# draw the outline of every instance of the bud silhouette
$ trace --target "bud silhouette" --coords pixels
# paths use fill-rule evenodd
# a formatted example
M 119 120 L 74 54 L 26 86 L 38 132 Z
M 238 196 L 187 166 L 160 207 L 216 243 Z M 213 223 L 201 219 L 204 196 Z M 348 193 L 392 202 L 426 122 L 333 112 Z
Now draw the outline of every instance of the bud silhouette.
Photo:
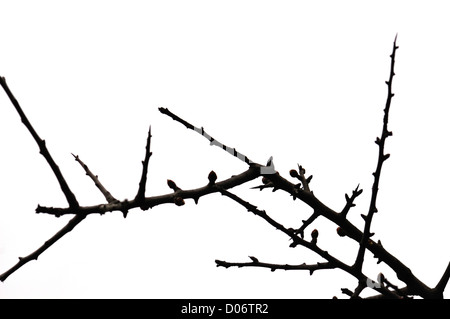
M 177 197 L 174 199 L 174 203 L 178 206 L 183 206 L 185 203 L 183 198 L 181 197 Z
M 209 174 L 208 176 L 209 184 L 212 185 L 214 184 L 217 179 L 217 177 L 216 173 L 212 170 Z
M 299 175 L 297 171 L 293 169 L 292 168 L 289 172 L 291 177 L 298 177 Z
M 180 189 L 173 180 L 168 179 L 167 181 L 167 185 L 175 192 L 179 190 L 180 190 Z
M 339 226 L 336 230 L 339 236 L 341 237 L 345 237 L 346 235 L 345 231 L 340 227 Z
M 317 242 L 317 240 L 319 233 L 317 229 L 315 229 L 311 232 L 311 236 L 312 238 L 311 243 L 313 243 L 315 245 Z

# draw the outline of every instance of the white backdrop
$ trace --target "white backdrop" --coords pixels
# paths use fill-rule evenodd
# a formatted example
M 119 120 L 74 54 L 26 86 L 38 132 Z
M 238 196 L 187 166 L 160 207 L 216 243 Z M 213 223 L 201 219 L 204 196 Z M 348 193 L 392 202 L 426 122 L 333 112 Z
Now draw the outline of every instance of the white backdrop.
M 448 8 L 445 1 L 288 1 L 0 1 L 0 71 L 40 136 L 44 140 L 82 206 L 103 203 L 105 199 L 69 153 L 78 154 L 117 199 L 134 198 L 138 187 L 148 125 L 153 126 L 147 196 L 170 193 L 165 180 L 172 179 L 183 189 L 205 186 L 209 171 L 214 169 L 220 180 L 246 170 L 246 164 L 209 144 L 205 139 L 158 112 L 158 107 L 165 107 L 197 126 L 202 126 L 214 137 L 262 164 L 273 155 L 276 169 L 284 176 L 299 163 L 314 175 L 311 187 L 318 198 L 339 212 L 345 204 L 344 196 L 359 184 L 364 190 L 348 217 L 361 228 L 360 214 L 367 212 L 378 149 L 373 140 L 380 134 L 393 39 L 398 32 L 398 49 L 390 127 L 394 134 L 386 143 L 391 157 L 383 166 L 377 214 L 372 225 L 378 239 L 430 287 L 436 284 L 449 262 L 448 164 L 450 57 Z M 356 280 L 339 270 L 309 272 L 260 269 L 215 268 L 214 260 L 249 261 L 249 255 L 271 263 L 309 263 L 323 260 L 303 248 L 290 249 L 287 237 L 227 198 L 215 194 L 200 199 L 198 206 L 188 199 L 185 206 L 161 205 L 148 211 L 132 210 L 125 220 L 119 212 L 89 217 L 36 260 L 27 264 L 0 284 L 0 298 L 320 298 L 343 297 L 339 288 L 355 289 Z M 19 256 L 28 255 L 68 222 L 69 216 L 58 218 L 33 213 L 37 205 L 67 206 L 54 176 L 3 90 L 0 94 L 0 273 L 14 265 Z M 281 192 L 249 190 L 258 180 L 232 190 L 289 227 L 299 227 L 312 211 Z M 352 264 L 358 245 L 336 235 L 335 226 L 319 218 L 305 233 L 318 228 L 320 247 Z M 394 283 L 397 279 L 383 264 L 377 265 L 369 253 L 364 271 L 374 279 L 381 270 Z

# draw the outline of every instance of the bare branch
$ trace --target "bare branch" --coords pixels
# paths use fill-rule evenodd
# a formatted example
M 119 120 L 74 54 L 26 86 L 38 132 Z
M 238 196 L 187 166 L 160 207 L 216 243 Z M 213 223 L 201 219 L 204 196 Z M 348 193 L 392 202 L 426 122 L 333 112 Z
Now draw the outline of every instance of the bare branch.
M 393 50 L 391 56 L 391 63 L 389 80 L 386 83 L 388 87 L 388 94 L 384 111 L 383 126 L 381 137 L 376 139 L 376 143 L 379 148 L 378 160 L 376 170 L 373 174 L 374 178 L 374 181 L 372 189 L 372 194 L 368 214 L 364 216 L 365 224 L 364 230 L 354 267 L 358 269 L 362 268 L 364 257 L 364 255 L 369 238 L 373 235 L 370 230 L 373 215 L 377 212 L 376 203 L 379 187 L 382 166 L 384 162 L 389 158 L 389 154 L 384 154 L 384 149 L 386 138 L 393 134 L 388 129 L 388 125 L 389 113 L 391 102 L 393 96 L 392 89 L 393 78 L 395 74 L 394 70 L 396 49 L 400 48 L 396 44 L 397 37 L 396 35 L 393 45 Z
M 238 196 L 226 190 L 221 190 L 222 195 L 224 195 L 237 202 L 251 212 L 267 221 L 272 226 L 286 234 L 291 238 L 293 242 L 289 247 L 295 247 L 299 245 L 303 246 L 314 252 L 326 260 L 327 260 L 326 267 L 333 268 L 338 268 L 348 273 L 357 278 L 360 283 L 367 283 L 370 279 L 361 272 L 353 267 L 348 265 L 331 255 L 326 251 L 318 247 L 317 242 L 318 232 L 315 228 L 311 234 L 312 240 L 309 242 L 297 236 L 293 229 L 287 229 L 282 225 L 273 219 L 263 210 L 259 210 L 257 207 L 242 199 Z M 393 295 L 393 293 L 384 287 L 375 286 L 371 288 L 385 295 Z M 255 257 L 251 257 L 253 265 L 260 263 Z M 224 266 L 230 264 L 230 263 L 219 261 L 218 266 Z
M 136 196 L 135 199 L 136 202 L 143 202 L 145 198 L 145 191 L 147 178 L 149 161 L 152 154 L 152 152 L 150 152 L 151 134 L 151 127 L 149 127 L 148 135 L 146 145 L 146 149 L 144 161 L 142 161 L 143 168 L 141 178 L 139 184 L 139 188 Z
M 295 230 L 296 235 L 297 234 L 300 234 L 303 239 L 304 235 L 304 231 L 306 228 L 308 226 L 321 215 L 318 212 L 314 211 L 312 215 L 306 220 L 303 220 L 303 224 L 302 225 L 299 229 Z
M 449 263 L 443 275 L 436 286 L 434 290 L 437 295 L 440 296 L 442 295 L 447 285 L 450 278 L 450 263 Z
M 160 112 L 170 117 L 174 120 L 182 124 L 187 128 L 192 130 L 198 133 L 206 138 L 210 143 L 210 145 L 214 145 L 219 147 L 251 166 L 256 162 L 251 161 L 248 157 L 236 151 L 236 149 L 227 146 L 218 141 L 211 136 L 205 132 L 204 127 L 198 128 L 174 114 L 166 108 L 159 108 Z M 271 157 L 265 167 L 260 166 L 261 174 L 275 174 L 274 165 Z
M 267 268 L 271 270 L 272 272 L 276 270 L 308 270 L 312 276 L 314 271 L 322 269 L 332 269 L 336 268 L 336 265 L 333 265 L 329 262 L 310 264 L 303 263 L 298 265 L 282 264 L 265 263 L 260 261 L 254 257 L 250 257 L 252 260 L 252 262 L 245 262 L 241 263 L 237 262 L 228 262 L 219 260 L 215 260 L 217 267 L 223 267 L 227 268 L 232 267 L 236 267 L 240 268 L 245 267 L 256 267 Z
M 345 196 L 346 200 L 346 204 L 342 211 L 341 210 L 341 215 L 345 217 L 348 213 L 350 209 L 351 208 L 355 206 L 354 202 L 357 197 L 362 194 L 363 190 L 361 189 L 359 189 L 359 183 L 355 190 L 353 190 L 352 195 L 350 198 L 346 193 Z
M 78 214 L 70 220 L 66 225 L 53 236 L 49 239 L 40 247 L 35 251 L 29 255 L 25 257 L 19 257 L 19 262 L 7 271 L 0 275 L 0 281 L 4 281 L 13 273 L 21 267 L 27 263 L 32 260 L 36 260 L 41 254 L 62 237 L 73 229 L 77 225 L 87 216 L 83 214 Z
M 75 196 L 70 189 L 61 172 L 57 164 L 55 163 L 46 146 L 45 140 L 41 139 L 31 124 L 20 106 L 18 102 L 10 90 L 8 86 L 4 77 L 0 77 L 0 83 L 12 103 L 19 114 L 22 122 L 26 127 L 38 145 L 40 152 L 46 160 L 50 166 L 57 179 L 64 194 L 71 208 L 77 208 L 79 205 L 77 200 Z
M 181 190 L 181 189 L 169 194 L 146 197 L 143 202 L 138 202 L 135 200 L 125 200 L 112 203 L 89 206 L 81 206 L 77 209 L 49 207 L 37 205 L 36 213 L 44 213 L 54 215 L 58 217 L 64 215 L 82 213 L 87 215 L 90 214 L 103 214 L 108 212 L 128 210 L 139 207 L 145 210 L 162 204 L 170 203 L 174 203 L 176 197 L 183 199 L 193 199 L 196 203 L 200 197 L 210 194 L 218 192 L 223 189 L 229 189 L 250 181 L 260 176 L 259 170 L 259 166 L 253 166 L 242 173 L 231 177 L 223 181 L 217 182 L 213 185 L 208 183 L 206 186 L 194 189 L 186 190 Z
M 80 159 L 78 155 L 76 155 L 72 154 L 77 162 L 78 162 L 85 171 L 88 176 L 92 179 L 95 185 L 101 192 L 104 196 L 108 203 L 111 203 L 118 202 L 118 200 L 112 196 L 110 192 L 102 185 L 98 178 L 98 175 L 94 175 L 90 170 L 86 164 Z

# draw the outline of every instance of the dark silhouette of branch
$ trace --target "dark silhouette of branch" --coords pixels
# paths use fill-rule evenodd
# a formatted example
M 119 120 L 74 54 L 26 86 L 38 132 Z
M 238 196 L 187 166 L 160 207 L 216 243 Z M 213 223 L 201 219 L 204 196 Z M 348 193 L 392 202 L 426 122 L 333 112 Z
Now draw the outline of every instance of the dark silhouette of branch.
M 92 179 L 95 185 L 101 192 L 104 196 L 108 203 L 114 203 L 119 201 L 113 196 L 111 194 L 102 184 L 99 180 L 97 175 L 94 175 L 90 170 L 86 164 L 80 159 L 78 155 L 76 155 L 72 154 L 77 162 L 80 164 L 85 171 L 88 176 Z
M 328 261 L 324 263 L 318 268 L 304 268 L 310 270 L 310 274 L 312 274 L 314 270 L 321 269 L 320 267 L 325 267 L 329 269 L 334 268 L 338 268 L 352 275 L 359 280 L 360 283 L 365 283 L 370 282 L 370 279 L 359 270 L 344 263 L 338 259 L 332 256 L 329 252 L 322 249 L 317 246 L 318 231 L 314 229 L 311 234 L 311 241 L 307 241 L 297 236 L 294 230 L 290 228 L 288 229 L 273 219 L 263 210 L 259 210 L 257 207 L 242 199 L 238 196 L 226 190 L 221 190 L 222 195 L 226 196 L 243 206 L 249 211 L 262 218 L 274 227 L 289 236 L 292 240 L 290 247 L 294 248 L 298 245 L 304 246 Z M 265 267 L 272 269 L 273 264 L 262 264 L 254 257 L 250 257 L 253 262 L 251 263 L 231 263 L 224 261 L 216 260 L 216 265 L 225 267 L 236 266 L 240 267 L 247 266 L 252 266 L 263 267 L 263 265 L 272 265 L 269 267 Z M 383 287 L 374 286 L 372 288 L 387 296 L 394 298 L 396 297 L 394 293 Z M 280 269 L 290 270 L 301 269 L 297 267 L 279 265 L 274 267 Z
M 227 146 L 223 144 L 211 136 L 205 131 L 203 127 L 200 128 L 196 127 L 173 113 L 166 108 L 161 108 L 158 109 L 161 113 L 166 115 L 170 117 L 174 120 L 182 124 L 187 128 L 192 130 L 198 133 L 207 139 L 210 143 L 210 145 L 214 145 L 219 147 L 251 166 L 256 164 L 246 156 L 236 151 L 236 149 Z M 275 173 L 273 161 L 272 163 L 272 156 L 268 161 L 266 166 L 257 165 L 261 167 L 260 168 L 261 174 L 273 174 Z
M 55 242 L 70 231 L 90 214 L 103 214 L 116 211 L 121 212 L 125 218 L 131 209 L 138 208 L 145 210 L 163 204 L 185 205 L 187 199 L 192 199 L 197 205 L 201 197 L 214 193 L 220 193 L 261 218 L 276 229 L 287 235 L 291 241 L 289 247 L 303 247 L 312 251 L 325 260 L 312 264 L 303 263 L 296 265 L 261 262 L 255 257 L 251 256 L 251 262 L 229 262 L 216 259 L 216 265 L 222 267 L 256 267 L 267 268 L 271 270 L 308 270 L 312 275 L 315 270 L 332 269 L 339 269 L 351 275 L 358 281 L 355 289 L 341 288 L 342 293 L 357 299 L 366 288 L 370 288 L 379 293 L 371 298 L 395 298 L 402 299 L 418 296 L 425 298 L 441 298 L 450 278 L 450 263 L 435 288 L 430 288 L 417 278 L 408 267 L 384 248 L 380 240 L 376 242 L 370 238 L 375 234 L 370 230 L 374 215 L 377 211 L 377 199 L 383 163 L 390 157 L 384 151 L 386 139 L 393 134 L 388 129 L 389 112 L 393 95 L 392 92 L 397 37 L 395 37 L 391 58 L 389 79 L 386 83 L 388 87 L 388 94 L 384 111 L 382 134 L 375 140 L 378 147 L 378 159 L 373 181 L 371 198 L 367 215 L 362 215 L 365 224 L 362 231 L 347 219 L 347 215 L 355 205 L 355 200 L 363 191 L 358 185 L 352 192 L 351 196 L 345 194 L 346 203 L 343 209 L 339 212 L 332 209 L 317 198 L 311 188 L 312 175 L 307 177 L 305 168 L 297 164 L 298 168 L 289 171 L 290 177 L 297 180 L 295 184 L 283 177 L 275 169 L 272 157 L 263 165 L 254 162 L 244 155 L 216 140 L 201 128 L 195 126 L 165 108 L 159 108 L 160 112 L 186 127 L 200 134 L 208 140 L 210 144 L 217 146 L 249 165 L 246 171 L 221 181 L 217 181 L 218 177 L 213 170 L 208 175 L 206 185 L 192 189 L 181 189 L 173 179 L 167 179 L 167 185 L 172 191 L 171 193 L 146 197 L 145 191 L 146 187 L 149 161 L 152 154 L 150 150 L 151 136 L 151 127 L 148 132 L 141 176 L 137 193 L 132 200 L 118 200 L 101 184 L 98 178 L 79 157 L 72 154 L 105 197 L 107 202 L 90 206 L 80 206 L 70 190 L 62 174 L 50 155 L 45 143 L 36 133 L 7 85 L 4 78 L 0 78 L 0 83 L 19 114 L 22 121 L 38 144 L 40 151 L 51 167 L 69 204 L 69 207 L 50 207 L 38 205 L 35 213 L 45 213 L 58 217 L 64 215 L 74 215 L 72 220 L 34 252 L 27 256 L 19 258 L 19 262 L 0 276 L 0 281 L 4 280 L 28 261 L 34 260 Z M 251 181 L 262 176 L 262 185 L 251 187 L 252 189 L 281 191 L 311 207 L 313 212 L 298 229 L 286 227 L 268 215 L 265 210 L 261 210 L 230 191 L 234 187 Z M 305 230 L 315 222 L 318 217 L 323 217 L 337 225 L 337 234 L 342 237 L 346 237 L 359 243 L 355 260 L 352 265 L 343 262 L 324 249 L 319 241 L 319 230 L 316 228 L 311 231 L 309 240 L 305 239 Z M 381 272 L 375 282 L 362 272 L 366 251 L 370 252 L 379 262 L 383 262 L 393 270 L 403 284 L 399 285 L 387 280 Z
M 283 264 L 285 265 L 279 264 L 267 263 L 261 262 L 256 258 L 251 256 L 250 258 L 253 262 L 246 262 L 241 263 L 235 262 L 228 262 L 219 260 L 215 260 L 217 267 L 222 267 L 227 268 L 232 267 L 236 267 L 240 268 L 245 267 L 254 267 L 269 268 L 272 272 L 276 270 L 308 270 L 312 276 L 314 271 L 324 269 L 333 269 L 337 267 L 328 262 L 319 263 L 311 264 L 307 264 L 305 263 L 297 265 Z
M 450 261 L 443 275 L 438 283 L 434 289 L 435 294 L 439 296 L 439 297 L 442 296 L 445 289 L 447 285 L 450 278 Z
M 55 175 L 66 198 L 68 202 L 70 207 L 75 208 L 79 206 L 78 202 L 75 196 L 70 189 L 61 172 L 59 168 L 56 163 L 55 163 L 46 146 L 45 140 L 42 140 L 36 132 L 23 111 L 18 102 L 10 90 L 8 86 L 4 77 L 0 77 L 0 85 L 1 85 L 20 116 L 22 122 L 26 127 L 38 145 L 40 152 L 46 160 L 50 166 Z
M 61 238 L 72 230 L 76 226 L 85 219 L 86 215 L 82 214 L 78 214 L 71 219 L 68 223 L 53 236 L 49 239 L 40 247 L 35 251 L 29 255 L 25 257 L 19 257 L 19 262 L 7 271 L 0 275 L 0 281 L 4 281 L 13 273 L 27 263 L 32 260 L 37 260 L 40 255 L 52 245 Z
M 143 170 L 139 186 L 138 192 L 134 200 L 129 201 L 127 200 L 120 201 L 111 195 L 98 179 L 98 176 L 93 174 L 85 163 L 77 156 L 72 154 L 77 162 L 79 163 L 105 197 L 108 203 L 91 206 L 80 206 L 74 195 L 70 190 L 61 172 L 51 156 L 44 142 L 38 135 L 34 129 L 14 96 L 7 85 L 4 77 L 0 77 L 0 83 L 10 99 L 20 116 L 23 122 L 39 146 L 41 153 L 47 161 L 55 174 L 63 192 L 66 196 L 70 206 L 66 208 L 61 208 L 47 207 L 38 205 L 36 209 L 36 213 L 46 213 L 51 214 L 57 217 L 68 214 L 76 215 L 60 230 L 35 251 L 26 257 L 20 257 L 18 263 L 2 274 L 0 276 L 0 281 L 4 281 L 14 272 L 31 260 L 36 260 L 46 250 L 53 244 L 70 231 L 90 214 L 103 214 L 109 211 L 121 211 L 125 217 L 130 209 L 138 207 L 144 210 L 165 203 L 173 203 L 179 206 L 183 205 L 186 198 L 193 198 L 196 204 L 200 197 L 224 189 L 231 188 L 251 180 L 259 176 L 260 165 L 256 164 L 252 164 L 248 170 L 240 174 L 215 184 L 217 177 L 215 173 L 211 172 L 208 177 L 209 183 L 205 186 L 200 188 L 189 190 L 182 190 L 176 186 L 173 180 L 169 186 L 173 187 L 174 193 L 172 194 L 162 195 L 145 198 L 145 187 L 147 176 L 148 165 L 151 154 L 150 150 L 151 130 L 149 129 L 146 146 L 146 151 L 145 158 L 143 162 Z
M 353 189 L 352 195 L 350 198 L 346 193 L 345 196 L 346 200 L 346 204 L 342 211 L 341 210 L 341 215 L 345 218 L 351 208 L 355 206 L 354 202 L 357 197 L 362 194 L 363 190 L 361 189 L 359 189 L 359 184 L 354 191 Z
M 392 136 L 392 132 L 388 130 L 388 123 L 391 101 L 393 96 L 392 89 L 393 78 L 395 74 L 394 70 L 396 49 L 400 48 L 396 44 L 397 36 L 396 36 L 393 44 L 393 48 L 391 56 L 391 63 L 389 80 L 386 83 L 388 87 L 388 94 L 384 111 L 383 126 L 381 137 L 376 139 L 376 143 L 379 148 L 378 160 L 376 170 L 373 174 L 374 178 L 372 189 L 372 193 L 368 215 L 361 215 L 365 222 L 364 230 L 356 260 L 354 266 L 358 269 L 362 268 L 364 256 L 368 242 L 368 239 L 374 235 L 370 230 L 372 220 L 375 213 L 378 212 L 376 205 L 382 166 L 385 161 L 389 158 L 390 154 L 384 154 L 384 148 L 387 137 Z
M 142 161 L 143 168 L 140 183 L 139 181 L 139 186 L 137 194 L 135 198 L 135 201 L 139 203 L 143 203 L 145 199 L 145 191 L 147 178 L 148 168 L 149 161 L 152 154 L 152 152 L 150 152 L 151 134 L 151 127 L 149 127 L 148 135 L 147 139 L 145 156 L 144 161 Z
M 210 183 L 200 188 L 185 190 L 180 189 L 168 194 L 146 197 L 145 197 L 143 202 L 134 200 L 125 200 L 111 203 L 88 206 L 81 206 L 77 209 L 67 208 L 49 207 L 38 205 L 35 212 L 49 214 L 58 217 L 64 215 L 68 215 L 82 213 L 87 215 L 92 214 L 103 214 L 116 211 L 130 210 L 134 208 L 139 208 L 146 210 L 162 204 L 175 203 L 175 198 L 180 198 L 184 200 L 189 199 L 193 199 L 197 204 L 200 197 L 210 194 L 219 192 L 219 188 L 228 189 L 248 182 L 260 176 L 259 170 L 260 166 L 259 165 L 255 165 L 242 173 L 231 177 L 225 180 L 216 183 L 212 185 Z

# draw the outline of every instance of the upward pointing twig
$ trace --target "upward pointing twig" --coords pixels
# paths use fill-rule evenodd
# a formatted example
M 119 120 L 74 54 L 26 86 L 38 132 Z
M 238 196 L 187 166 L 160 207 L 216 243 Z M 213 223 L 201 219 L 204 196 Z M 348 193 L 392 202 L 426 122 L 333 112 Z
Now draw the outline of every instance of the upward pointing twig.
M 442 295 L 447 285 L 450 278 L 450 263 L 449 263 L 443 275 L 439 281 L 435 288 L 435 290 L 438 295 Z
M 117 201 L 117 199 L 112 196 L 110 192 L 102 185 L 97 175 L 94 175 L 90 170 L 86 164 L 82 161 L 81 160 L 78 155 L 75 155 L 72 153 L 75 159 L 82 167 L 85 171 L 88 176 L 92 179 L 97 187 L 102 193 L 106 199 L 108 203 L 118 202 Z
M 373 174 L 374 178 L 374 182 L 372 188 L 372 192 L 368 215 L 361 215 L 365 221 L 365 225 L 356 260 L 354 266 L 357 270 L 361 270 L 364 258 L 365 249 L 369 239 L 373 234 L 370 233 L 370 228 L 373 216 L 377 212 L 376 203 L 379 187 L 380 178 L 382 166 L 385 160 L 389 158 L 390 154 L 384 154 L 384 148 L 387 137 L 391 136 L 392 132 L 388 130 L 388 126 L 389 112 L 392 98 L 394 95 L 392 92 L 392 84 L 394 75 L 395 57 L 396 50 L 399 48 L 396 44 L 397 37 L 396 35 L 393 45 L 393 50 L 391 56 L 391 63 L 389 80 L 386 83 L 388 87 L 388 94 L 384 111 L 383 126 L 381 137 L 376 139 L 376 143 L 379 148 L 378 160 L 376 170 Z
M 147 177 L 149 160 L 152 154 L 152 152 L 150 152 L 151 134 L 151 127 L 149 127 L 148 135 L 146 145 L 146 149 L 144 161 L 142 161 L 143 168 L 141 178 L 139 184 L 139 188 L 137 194 L 135 198 L 135 201 L 144 203 L 145 197 L 145 192 Z
M 44 157 L 50 166 L 55 175 L 66 198 L 71 208 L 78 208 L 79 206 L 78 202 L 75 196 L 70 189 L 61 172 L 57 164 L 55 163 L 46 146 L 45 141 L 40 138 L 36 132 L 23 111 L 18 102 L 10 90 L 8 86 L 4 77 L 0 77 L 0 83 L 7 95 L 19 114 L 22 122 L 26 127 L 29 131 L 38 145 L 40 152 Z

